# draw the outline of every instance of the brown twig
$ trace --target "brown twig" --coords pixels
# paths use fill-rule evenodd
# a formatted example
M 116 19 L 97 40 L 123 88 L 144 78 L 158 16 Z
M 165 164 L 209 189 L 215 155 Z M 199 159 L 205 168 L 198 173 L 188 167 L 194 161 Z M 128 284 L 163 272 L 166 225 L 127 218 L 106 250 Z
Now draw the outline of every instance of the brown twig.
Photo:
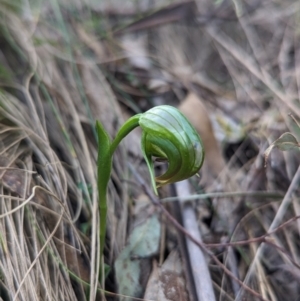
M 136 170 L 135 170 L 131 164 L 128 164 L 129 168 L 141 186 L 144 191 L 148 196 L 153 204 L 161 210 L 161 211 L 177 230 L 180 231 L 200 248 L 201 248 L 203 252 L 210 256 L 215 263 L 222 268 L 225 273 L 237 282 L 247 291 L 256 297 L 263 301 L 269 301 L 261 296 L 261 295 L 246 285 L 239 279 L 219 260 L 211 251 L 207 249 L 206 245 L 200 242 L 187 232 L 185 228 L 180 225 L 176 219 L 169 213 L 165 207 L 161 204 L 159 200 L 153 193 Z

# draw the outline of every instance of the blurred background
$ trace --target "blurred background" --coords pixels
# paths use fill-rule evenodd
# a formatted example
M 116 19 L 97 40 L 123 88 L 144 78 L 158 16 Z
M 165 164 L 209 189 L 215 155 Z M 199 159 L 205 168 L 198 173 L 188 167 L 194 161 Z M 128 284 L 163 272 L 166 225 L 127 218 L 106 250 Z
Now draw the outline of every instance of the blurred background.
M 0 274 L 0 300 L 157 300 L 161 301 L 266 300 L 283 301 L 300 300 L 299 196 L 300 158 L 299 148 L 300 86 L 300 2 L 291 0 L 203 0 L 187 1 L 159 0 L 0 0 Z M 198 233 L 197 240 L 204 243 L 204 262 L 190 252 L 186 237 L 152 201 L 137 179 L 142 179 L 151 190 L 150 177 L 140 149 L 140 129 L 134 130 L 122 143 L 114 155 L 112 176 L 108 191 L 108 218 L 104 262 L 100 271 L 97 171 L 97 142 L 95 122 L 100 120 L 112 138 L 129 117 L 163 103 L 178 107 L 192 123 L 203 140 L 206 156 L 203 168 L 184 187 L 171 185 L 159 189 L 161 204 L 185 227 L 188 221 L 194 221 L 191 227 Z M 155 161 L 156 173 L 162 173 L 167 166 Z M 200 279 L 205 279 L 208 296 L 202 286 Z M 98 281 L 98 273 L 103 273 L 102 281 Z M 187 208 L 193 216 L 185 214 Z M 200 270 L 205 264 L 207 271 Z

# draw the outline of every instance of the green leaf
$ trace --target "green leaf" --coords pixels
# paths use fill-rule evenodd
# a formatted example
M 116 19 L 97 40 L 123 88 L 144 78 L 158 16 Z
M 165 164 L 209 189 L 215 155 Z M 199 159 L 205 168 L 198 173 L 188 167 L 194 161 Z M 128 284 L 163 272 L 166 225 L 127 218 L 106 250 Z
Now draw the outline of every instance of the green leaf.
M 293 135 L 289 132 L 287 132 L 283 134 L 269 146 L 266 150 L 264 154 L 265 156 L 265 162 L 267 162 L 269 155 L 273 148 L 277 148 L 283 151 L 298 150 L 300 149 L 300 146 L 297 140 L 294 135 Z
M 99 231 L 100 241 L 100 254 L 102 255 L 104 247 L 106 230 L 107 203 L 106 198 L 107 188 L 111 173 L 112 161 L 111 146 L 110 139 L 107 133 L 101 123 L 97 121 L 96 124 L 96 128 L 98 136 L 98 158 L 97 162 L 98 172 L 98 183 L 99 205 L 100 227 Z

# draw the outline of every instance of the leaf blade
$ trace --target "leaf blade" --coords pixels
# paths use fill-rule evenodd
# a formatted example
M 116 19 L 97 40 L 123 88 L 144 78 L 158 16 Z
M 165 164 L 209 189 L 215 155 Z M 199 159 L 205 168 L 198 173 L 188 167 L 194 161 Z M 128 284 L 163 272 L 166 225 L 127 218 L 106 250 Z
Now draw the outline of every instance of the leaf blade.
M 264 154 L 265 158 L 265 166 L 267 165 L 267 161 L 270 154 L 273 149 L 273 148 L 277 148 L 283 151 L 300 150 L 300 145 L 294 135 L 289 132 L 287 132 L 283 134 L 269 146 L 266 150 Z

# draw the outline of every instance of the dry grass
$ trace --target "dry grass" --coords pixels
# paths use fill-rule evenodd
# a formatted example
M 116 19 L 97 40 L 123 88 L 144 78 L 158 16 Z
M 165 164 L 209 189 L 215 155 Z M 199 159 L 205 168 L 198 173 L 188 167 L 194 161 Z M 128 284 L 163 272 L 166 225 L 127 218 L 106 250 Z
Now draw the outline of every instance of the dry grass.
M 299 242 L 299 172 L 300 155 L 296 152 L 272 151 L 266 169 L 264 165 L 264 150 L 284 132 L 291 131 L 300 140 L 299 129 L 289 115 L 300 118 L 299 98 L 300 94 L 299 69 L 300 60 L 299 33 L 300 4 L 296 1 L 210 1 L 182 2 L 177 5 L 160 2 L 149 8 L 147 1 L 127 2 L 123 10 L 118 2 L 102 1 L 100 5 L 86 1 L 22 1 L 0 2 L 0 166 L 0 296 L 2 300 L 104 300 L 98 278 L 99 257 L 96 169 L 97 144 L 94 126 L 96 120 L 101 120 L 112 137 L 126 117 L 160 104 L 179 105 L 192 92 L 208 113 L 200 115 L 190 104 L 186 110 L 194 117 L 195 126 L 205 136 L 207 159 L 200 183 L 196 177 L 191 180 L 192 200 L 204 242 L 218 261 L 207 255 L 215 293 L 217 300 L 266 300 L 279 301 L 300 299 L 299 280 L 300 249 Z M 148 177 L 139 148 L 139 132 L 134 132 L 119 148 L 114 158 L 112 180 L 109 187 L 108 229 L 104 260 L 112 268 L 104 289 L 117 294 L 116 274 L 122 272 L 113 269 L 116 260 L 128 242 L 133 229 L 157 213 L 128 169 L 129 160 L 147 182 Z M 130 254 L 130 260 L 137 262 L 143 267 L 134 297 L 174 301 L 171 296 L 152 295 L 166 285 L 164 275 L 170 272 L 180 287 L 188 286 L 188 294 L 183 293 L 180 300 L 197 300 L 184 247 L 176 248 L 181 238 L 162 214 L 159 223 L 161 233 L 159 249 L 144 258 Z M 161 191 L 161 198 L 174 196 L 167 187 Z M 180 214 L 169 198 L 168 208 Z M 108 300 L 118 300 L 118 295 L 106 294 Z M 207 118 L 208 114 L 214 127 L 214 133 Z M 134 300 L 123 296 L 119 300 Z M 177 248 L 183 261 L 178 259 Z

